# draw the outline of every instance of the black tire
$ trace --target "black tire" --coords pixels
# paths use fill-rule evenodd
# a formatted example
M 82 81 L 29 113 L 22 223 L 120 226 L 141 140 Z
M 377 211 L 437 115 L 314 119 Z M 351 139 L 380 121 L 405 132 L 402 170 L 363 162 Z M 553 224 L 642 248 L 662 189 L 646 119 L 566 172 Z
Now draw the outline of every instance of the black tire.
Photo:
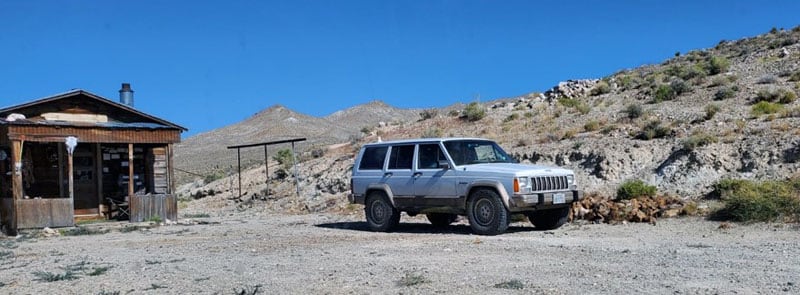
M 570 206 L 560 208 L 544 210 L 528 213 L 527 215 L 529 219 L 536 229 L 541 230 L 551 230 L 556 229 L 560 227 L 566 223 L 568 218 Z
M 478 189 L 471 194 L 468 202 L 467 215 L 469 219 L 470 226 L 475 233 L 481 235 L 495 235 L 503 233 L 507 230 L 510 222 L 510 214 L 505 207 L 498 194 L 494 191 L 490 189 Z
M 434 226 L 439 227 L 443 227 L 447 226 L 456 221 L 458 216 L 456 214 L 438 213 L 430 213 L 425 215 L 430 223 Z
M 365 206 L 365 214 L 368 227 L 373 231 L 377 231 L 388 232 L 392 230 L 398 225 L 400 217 L 400 213 L 397 209 L 393 207 L 385 193 L 380 191 L 370 192 L 366 199 Z

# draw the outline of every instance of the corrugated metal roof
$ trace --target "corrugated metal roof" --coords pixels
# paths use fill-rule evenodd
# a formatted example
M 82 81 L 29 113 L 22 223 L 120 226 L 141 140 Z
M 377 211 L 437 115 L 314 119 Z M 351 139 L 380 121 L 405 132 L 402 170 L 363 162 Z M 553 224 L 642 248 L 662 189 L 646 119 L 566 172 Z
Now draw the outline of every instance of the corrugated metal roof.
M 174 127 L 161 124 L 145 122 L 134 122 L 130 123 L 118 122 L 109 122 L 95 123 L 79 122 L 57 121 L 50 121 L 40 120 L 34 121 L 25 119 L 25 120 L 8 121 L 3 118 L 0 118 L 0 124 L 15 125 L 29 125 L 52 126 L 62 126 L 85 127 L 116 128 L 126 129 L 130 128 L 139 129 L 175 129 Z

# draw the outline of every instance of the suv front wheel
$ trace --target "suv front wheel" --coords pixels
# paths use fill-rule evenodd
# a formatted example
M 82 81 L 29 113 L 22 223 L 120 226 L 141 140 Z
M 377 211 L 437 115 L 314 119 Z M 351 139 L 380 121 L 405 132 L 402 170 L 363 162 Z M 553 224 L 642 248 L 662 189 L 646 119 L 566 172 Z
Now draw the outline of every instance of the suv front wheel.
M 556 229 L 560 227 L 566 223 L 568 218 L 570 206 L 554 209 L 536 211 L 528 214 L 527 215 L 529 219 L 536 229 L 541 230 L 551 230 Z
M 398 225 L 400 217 L 400 213 L 397 209 L 393 207 L 385 193 L 380 191 L 375 191 L 368 194 L 365 204 L 365 212 L 367 223 L 370 229 L 370 230 L 388 232 Z
M 510 214 L 503 204 L 498 194 L 494 190 L 482 188 L 475 191 L 470 195 L 467 211 L 467 215 L 469 219 L 470 226 L 474 232 L 480 235 L 496 235 L 505 232 L 510 222 Z

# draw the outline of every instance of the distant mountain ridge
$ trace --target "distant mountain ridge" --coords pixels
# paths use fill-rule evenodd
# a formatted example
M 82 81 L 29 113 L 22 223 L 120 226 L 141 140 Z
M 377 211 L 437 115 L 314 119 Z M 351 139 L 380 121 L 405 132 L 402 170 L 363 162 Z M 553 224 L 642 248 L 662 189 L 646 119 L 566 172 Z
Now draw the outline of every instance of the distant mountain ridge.
M 371 128 L 383 122 L 412 122 L 419 119 L 419 110 L 392 107 L 383 101 L 375 100 L 367 103 L 358 105 L 336 112 L 324 117 L 317 117 L 300 113 L 279 104 L 268 107 L 237 123 L 196 135 L 185 139 L 176 146 L 175 161 L 179 169 L 199 174 L 206 174 L 236 163 L 235 152 L 227 150 L 227 146 L 273 141 L 294 138 L 307 138 L 305 142 L 298 143 L 299 148 L 303 150 L 309 147 L 322 146 L 345 142 L 361 135 L 361 131 L 366 127 Z M 252 153 L 245 156 L 246 163 L 263 161 L 263 156 Z

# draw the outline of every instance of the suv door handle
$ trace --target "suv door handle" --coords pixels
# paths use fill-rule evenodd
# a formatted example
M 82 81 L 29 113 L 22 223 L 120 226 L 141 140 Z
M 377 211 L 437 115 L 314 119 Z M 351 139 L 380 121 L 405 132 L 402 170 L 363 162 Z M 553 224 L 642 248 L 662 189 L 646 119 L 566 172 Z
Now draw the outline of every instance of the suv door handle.
M 391 172 L 386 172 L 385 174 L 384 172 L 384 177 L 390 177 L 394 174 Z
M 411 176 L 416 177 L 422 176 L 422 172 L 416 172 Z

